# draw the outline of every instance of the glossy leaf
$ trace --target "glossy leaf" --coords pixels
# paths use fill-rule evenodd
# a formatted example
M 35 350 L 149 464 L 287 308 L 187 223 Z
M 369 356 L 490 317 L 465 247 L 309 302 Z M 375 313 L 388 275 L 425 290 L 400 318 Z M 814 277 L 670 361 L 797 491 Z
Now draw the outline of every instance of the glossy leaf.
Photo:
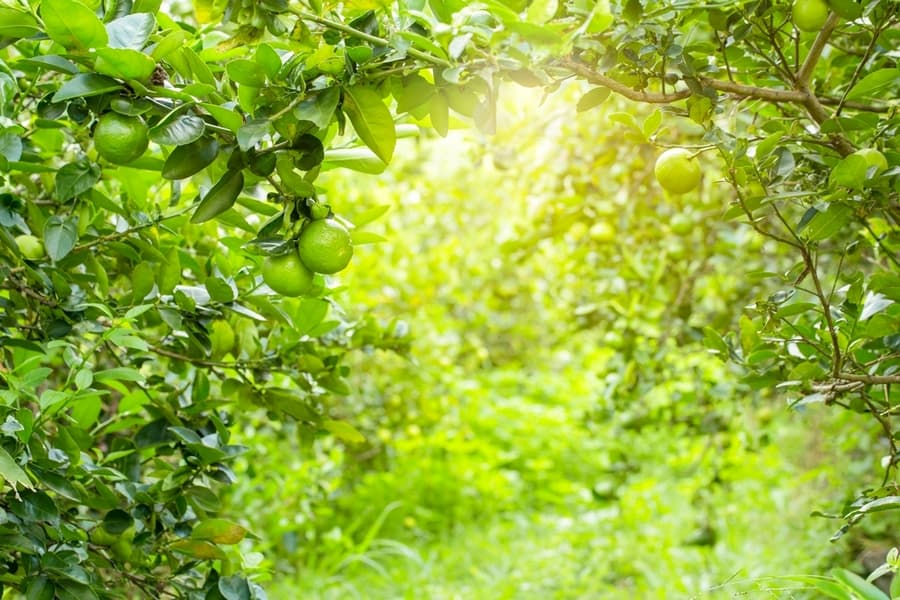
M 76 48 L 80 49 L 99 48 L 106 46 L 108 39 L 107 32 L 102 23 L 92 10 L 77 0 L 44 0 L 41 4 L 41 16 L 44 22 L 48 35 L 56 42 L 67 48 Z
M 201 223 L 216 217 L 233 206 L 244 185 L 244 177 L 242 171 L 234 170 L 226 173 L 207 193 L 200 202 L 191 219 L 192 223 Z
M 344 100 L 343 107 L 360 139 L 385 163 L 390 163 L 396 142 L 396 136 L 393 118 L 377 93 L 370 88 L 363 86 L 354 86 L 344 90 Z

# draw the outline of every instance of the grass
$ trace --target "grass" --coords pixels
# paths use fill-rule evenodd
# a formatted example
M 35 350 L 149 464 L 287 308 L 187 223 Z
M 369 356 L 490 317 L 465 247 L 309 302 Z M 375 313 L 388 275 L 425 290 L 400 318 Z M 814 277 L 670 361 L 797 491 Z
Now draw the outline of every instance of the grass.
M 397 441 L 391 470 L 370 473 L 341 502 L 347 515 L 357 511 L 357 531 L 346 536 L 356 541 L 329 557 L 280 572 L 268 586 L 273 597 L 392 599 L 397 598 L 463 599 L 476 598 L 504 599 L 805 597 L 797 584 L 770 576 L 823 572 L 844 550 L 827 543 L 836 523 L 809 517 L 810 510 L 827 505 L 835 478 L 826 453 L 811 458 L 807 452 L 822 452 L 816 436 L 827 432 L 792 423 L 790 413 L 781 413 L 771 426 L 754 425 L 752 413 L 741 432 L 694 437 L 674 436 L 659 428 L 643 431 L 629 459 L 634 463 L 624 474 L 617 463 L 623 447 L 637 442 L 612 425 L 586 424 L 578 406 L 561 406 L 543 393 L 504 393 L 506 374 L 466 386 L 469 402 L 432 432 Z

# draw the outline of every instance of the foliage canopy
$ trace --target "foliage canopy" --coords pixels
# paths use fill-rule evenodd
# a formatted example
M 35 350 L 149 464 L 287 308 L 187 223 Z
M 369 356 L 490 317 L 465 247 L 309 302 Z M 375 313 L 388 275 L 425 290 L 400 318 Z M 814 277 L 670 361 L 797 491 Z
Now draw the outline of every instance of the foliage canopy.
M 6 0 L 1 4 L 0 166 L 5 174 L 0 202 L 0 391 L 2 504 L 0 582 L 32 598 L 102 598 L 140 591 L 148 597 L 259 598 L 264 592 L 240 571 L 245 564 L 237 546 L 250 532 L 221 513 L 221 487 L 236 481 L 231 464 L 248 449 L 232 441 L 232 426 L 246 409 L 263 408 L 276 421 L 296 422 L 307 435 L 325 432 L 348 444 L 362 437 L 352 423 L 334 417 L 334 397 L 349 393 L 347 355 L 358 348 L 404 352 L 410 340 L 400 323 L 347 314 L 334 300 L 334 280 L 323 276 L 279 290 L 263 265 L 293 258 L 307 223 L 329 218 L 347 228 L 355 247 L 380 239 L 364 228 L 384 211 L 379 205 L 355 214 L 355 224 L 335 212 L 320 176 L 333 169 L 372 175 L 384 172 L 402 140 L 425 127 L 443 136 L 461 119 L 493 134 L 502 82 L 511 81 L 547 94 L 574 78 L 592 86 L 571 109 L 588 112 L 615 95 L 658 108 L 640 117 L 618 112 L 615 120 L 644 143 L 689 148 L 706 167 L 702 190 L 707 198 L 727 198 L 727 206 L 708 206 L 716 218 L 739 221 L 761 241 L 779 248 L 781 261 L 738 278 L 765 282 L 767 292 L 737 318 L 696 327 L 711 350 L 742 368 L 744 385 L 784 392 L 795 406 L 822 403 L 868 415 L 886 440 L 880 480 L 841 509 L 842 531 L 871 513 L 900 507 L 895 475 L 898 436 L 892 423 L 900 380 L 900 235 L 896 41 L 899 5 L 888 0 L 830 0 L 827 20 L 814 34 L 797 30 L 786 2 L 430 0 L 289 3 L 205 0 L 162 7 L 160 0 Z M 610 392 L 642 385 L 639 369 L 654 346 L 625 334 L 621 368 Z M 104 141 L 104 123 L 146 123 L 149 146 L 144 148 L 143 129 L 123 147 Z M 511 254 L 569 229 L 550 220 L 510 243 Z M 665 310 L 690 312 L 680 298 Z M 632 333 L 645 315 L 630 313 Z

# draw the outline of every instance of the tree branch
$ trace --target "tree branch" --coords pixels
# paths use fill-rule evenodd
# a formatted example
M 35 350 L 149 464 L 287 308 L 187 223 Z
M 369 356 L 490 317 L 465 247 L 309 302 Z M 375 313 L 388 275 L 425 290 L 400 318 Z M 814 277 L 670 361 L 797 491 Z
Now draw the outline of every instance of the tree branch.
M 622 96 L 635 101 L 654 104 L 663 104 L 675 102 L 691 96 L 690 89 L 667 93 L 643 92 L 632 88 L 616 80 L 597 72 L 588 65 L 571 58 L 559 60 L 556 65 L 593 84 L 603 86 Z M 704 77 L 699 79 L 702 85 L 722 92 L 745 98 L 754 98 L 779 103 L 790 103 L 804 105 L 809 99 L 810 93 L 798 90 L 767 88 L 742 84 L 731 81 Z M 890 110 L 888 106 L 872 105 L 859 102 L 844 102 L 846 107 L 861 111 L 882 113 Z M 841 104 L 839 98 L 822 97 L 817 99 L 820 104 L 835 105 Z
M 386 47 L 392 47 L 391 41 L 375 36 L 371 35 L 339 22 L 325 18 L 297 9 L 290 9 L 288 10 L 301 19 L 311 21 L 327 28 L 339 31 L 345 34 L 371 43 L 377 46 Z M 453 66 L 449 61 L 411 47 L 404 51 L 409 55 L 440 66 L 449 67 Z
M 836 378 L 842 380 L 854 382 L 859 382 L 871 385 L 887 385 L 900 383 L 900 375 L 861 375 L 857 374 L 841 372 L 837 374 Z
M 797 73 L 795 78 L 797 91 L 803 93 L 804 99 L 802 103 L 813 120 L 820 125 L 828 119 L 828 115 L 819 99 L 810 91 L 809 84 L 814 70 L 829 38 L 837 26 L 839 19 L 837 13 L 831 12 L 821 30 L 817 35 L 807 56 Z M 843 136 L 839 134 L 834 134 L 830 136 L 835 149 L 843 156 L 847 156 L 855 150 L 852 144 Z
M 666 104 L 687 98 L 693 93 L 689 89 L 671 93 L 658 93 L 638 91 L 616 80 L 597 72 L 588 65 L 572 58 L 568 57 L 560 60 L 556 65 L 569 71 L 591 83 L 603 86 L 622 96 L 635 101 L 654 104 Z
M 158 219 L 137 225 L 126 230 L 105 235 L 85 243 L 77 245 L 72 249 L 72 254 L 95 246 L 125 238 L 138 231 L 154 226 L 158 225 L 168 220 L 175 218 L 193 210 L 196 206 L 192 204 L 174 213 L 159 217 Z
M 839 17 L 833 10 L 829 15 L 822 29 L 817 35 L 804 62 L 796 74 L 795 79 L 798 88 L 805 90 L 808 88 L 811 77 L 816 65 L 829 38 L 839 23 Z

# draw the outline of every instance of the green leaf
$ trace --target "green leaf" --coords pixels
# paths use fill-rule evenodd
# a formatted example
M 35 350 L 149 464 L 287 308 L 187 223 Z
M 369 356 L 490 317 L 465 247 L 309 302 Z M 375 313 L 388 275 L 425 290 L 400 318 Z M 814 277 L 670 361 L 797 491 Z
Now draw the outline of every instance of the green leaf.
M 603 87 L 597 87 L 590 90 L 580 98 L 576 106 L 576 110 L 579 112 L 584 112 L 601 104 L 608 98 L 611 92 L 609 88 Z
M 545 23 L 553 18 L 557 12 L 558 4 L 558 0 L 536 0 L 527 8 L 527 17 L 530 22 L 537 23 Z
M 851 21 L 859 18 L 862 14 L 862 5 L 856 0 L 828 0 L 829 5 L 837 14 L 843 18 Z
M 132 302 L 138 302 L 144 299 L 152 290 L 155 280 L 154 268 L 148 263 L 142 262 L 137 264 L 131 275 L 132 289 Z
M 853 214 L 853 209 L 847 205 L 838 203 L 832 203 L 825 211 L 816 213 L 802 231 L 809 241 L 820 241 L 832 237 L 842 229 L 850 220 Z
M 63 579 L 57 582 L 56 592 L 58 600 L 99 600 L 99 597 L 93 589 L 87 585 L 75 582 L 68 579 Z
M 45 575 L 30 578 L 25 589 L 25 596 L 26 600 L 53 600 L 55 593 L 55 588 L 53 583 Z
M 212 300 L 221 303 L 228 303 L 234 301 L 237 295 L 237 290 L 233 283 L 218 277 L 208 277 L 205 283 L 205 286 Z
M 76 374 L 74 381 L 77 390 L 82 390 L 90 387 L 93 382 L 93 372 L 89 369 L 80 369 Z
M 367 148 L 354 148 L 350 149 L 326 150 L 325 155 L 325 159 L 322 165 L 322 170 L 325 171 L 336 168 L 347 168 L 356 171 L 369 174 L 379 174 L 384 172 L 387 166 L 383 161 Z
M 361 227 L 375 221 L 385 214 L 392 206 L 388 204 L 374 206 L 361 213 L 357 214 L 353 217 L 353 224 L 357 227 Z
M 202 118 L 192 115 L 181 115 L 177 117 L 159 124 L 151 129 L 149 135 L 151 140 L 162 145 L 174 145 L 179 146 L 189 144 L 199 139 L 203 134 L 205 130 L 205 122 Z
M 442 137 L 446 137 L 449 129 L 449 105 L 445 94 L 438 93 L 433 96 L 429 106 L 429 114 L 432 125 L 437 133 Z
M 191 539 L 209 541 L 218 544 L 235 544 L 243 540 L 247 533 L 247 529 L 238 524 L 224 519 L 215 518 L 202 521 L 195 526 L 191 533 Z
M 14 162 L 19 160 L 21 158 L 23 150 L 23 144 L 21 139 L 17 134 L 7 131 L 0 134 L 0 156 L 2 156 L 8 161 Z
M 355 230 L 351 232 L 351 238 L 353 245 L 361 245 L 377 243 L 381 243 L 387 241 L 385 237 L 372 232 Z
M 16 39 L 30 37 L 38 33 L 40 30 L 39 24 L 33 16 L 24 10 L 17 10 L 5 7 L 0 7 L 0 37 Z
M 120 509 L 115 509 L 110 511 L 105 515 L 101 526 L 108 532 L 114 534 L 121 534 L 134 525 L 134 518 L 126 512 Z
M 162 170 L 162 177 L 172 180 L 187 178 L 199 172 L 211 164 L 217 158 L 219 147 L 217 141 L 213 138 L 202 138 L 185 145 L 177 146 L 165 161 Z
M 726 359 L 730 354 L 728 346 L 718 331 L 710 327 L 703 327 L 704 336 L 703 343 L 709 349 L 715 353 L 719 354 L 721 358 Z
M 144 376 L 136 369 L 125 367 L 117 367 L 95 372 L 94 379 L 98 382 L 104 383 L 112 381 L 119 381 L 140 382 L 144 382 Z
M 246 59 L 237 59 L 230 62 L 226 65 L 226 71 L 230 79 L 240 84 L 252 87 L 264 87 L 266 80 L 266 76 L 257 62 Z
M 72 62 L 58 55 L 44 55 L 42 56 L 36 56 L 20 60 L 19 62 L 29 65 L 33 65 L 44 70 L 50 70 L 72 75 L 78 74 L 80 69 Z
M 191 219 L 191 223 L 202 223 L 213 218 L 232 207 L 234 203 L 244 186 L 244 179 L 243 172 L 239 170 L 233 170 L 227 172 L 207 193 L 199 204 Z
M 109 48 L 104 48 L 97 51 L 97 59 L 95 63 L 95 69 L 100 73 L 123 79 L 142 81 L 147 81 L 155 70 L 156 64 L 153 59 L 139 51 L 131 49 Z
M 246 151 L 253 147 L 263 139 L 271 131 L 271 122 L 267 119 L 252 119 L 242 126 L 239 130 L 237 134 L 238 143 L 241 150 Z
M 20 467 L 9 453 L 0 446 L 0 476 L 6 481 L 13 484 L 17 484 L 29 489 L 34 489 L 25 471 Z
M 203 103 L 200 106 L 207 110 L 218 123 L 235 133 L 241 128 L 244 122 L 243 117 L 237 111 L 224 107 L 213 104 Z
M 340 90 L 338 86 L 331 86 L 315 94 L 312 94 L 302 101 L 294 110 L 294 116 L 299 120 L 309 121 L 315 124 L 316 128 L 323 129 L 328 127 L 333 118 L 341 97 Z
M 857 155 L 850 155 L 835 165 L 829 176 L 829 187 L 841 186 L 848 187 L 852 189 L 862 189 L 866 179 L 868 164 L 864 157 Z
M 64 219 L 60 216 L 54 215 L 48 219 L 44 226 L 43 235 L 45 245 L 47 253 L 53 261 L 57 261 L 69 254 L 76 244 L 78 237 L 78 231 L 76 223 L 73 219 Z
M 237 574 L 232 576 L 224 577 L 220 578 L 217 585 L 219 591 L 225 600 L 251 600 L 251 594 L 249 585 L 246 579 Z
M 108 41 L 108 36 L 103 24 L 93 11 L 83 4 L 75 0 L 44 0 L 41 4 L 41 15 L 48 35 L 55 41 L 65 47 L 78 49 L 99 48 L 106 46 Z
M 837 568 L 831 571 L 831 575 L 837 580 L 857 594 L 863 600 L 890 600 L 879 588 L 874 585 L 865 581 L 865 580 L 856 574 L 846 569 L 841 568 Z
M 365 443 L 366 439 L 360 432 L 351 425 L 344 421 L 326 420 L 322 422 L 322 427 L 341 440 L 347 442 L 356 444 Z
M 157 272 L 157 284 L 161 294 L 172 294 L 176 286 L 180 283 L 182 275 L 182 270 L 180 260 L 179 251 L 177 247 L 173 247 L 166 255 L 166 259 L 161 270 Z
M 80 97 L 88 97 L 112 92 L 121 89 L 122 84 L 112 78 L 102 75 L 91 73 L 77 75 L 62 85 L 52 98 L 52 102 L 60 102 Z
M 97 183 L 101 176 L 101 171 L 96 165 L 85 160 L 81 160 L 64 165 L 57 171 L 55 179 L 55 195 L 58 200 L 65 201 L 74 198 L 91 190 Z
M 888 68 L 875 71 L 865 76 L 851 89 L 847 95 L 847 100 L 855 100 L 869 97 L 876 98 L 882 98 L 889 94 L 889 90 L 900 86 L 900 69 L 894 68 Z
M 227 556 L 224 551 L 213 544 L 203 540 L 180 540 L 171 544 L 170 548 L 175 551 L 202 560 L 208 560 L 225 559 Z
M 360 139 L 386 164 L 390 162 L 396 143 L 396 133 L 392 115 L 377 93 L 371 88 L 357 85 L 345 89 L 343 107 Z
M 894 304 L 895 301 L 879 293 L 874 293 L 870 291 L 866 296 L 859 319 L 860 321 L 864 321 L 881 312 L 890 306 Z
M 156 20 L 152 14 L 145 12 L 140 12 L 118 18 L 105 25 L 109 40 L 108 44 L 110 48 L 116 48 L 138 50 L 142 50 L 156 28 Z
M 662 123 L 662 112 L 657 108 L 650 116 L 646 118 L 642 126 L 642 132 L 645 138 L 649 140 L 657 131 Z

